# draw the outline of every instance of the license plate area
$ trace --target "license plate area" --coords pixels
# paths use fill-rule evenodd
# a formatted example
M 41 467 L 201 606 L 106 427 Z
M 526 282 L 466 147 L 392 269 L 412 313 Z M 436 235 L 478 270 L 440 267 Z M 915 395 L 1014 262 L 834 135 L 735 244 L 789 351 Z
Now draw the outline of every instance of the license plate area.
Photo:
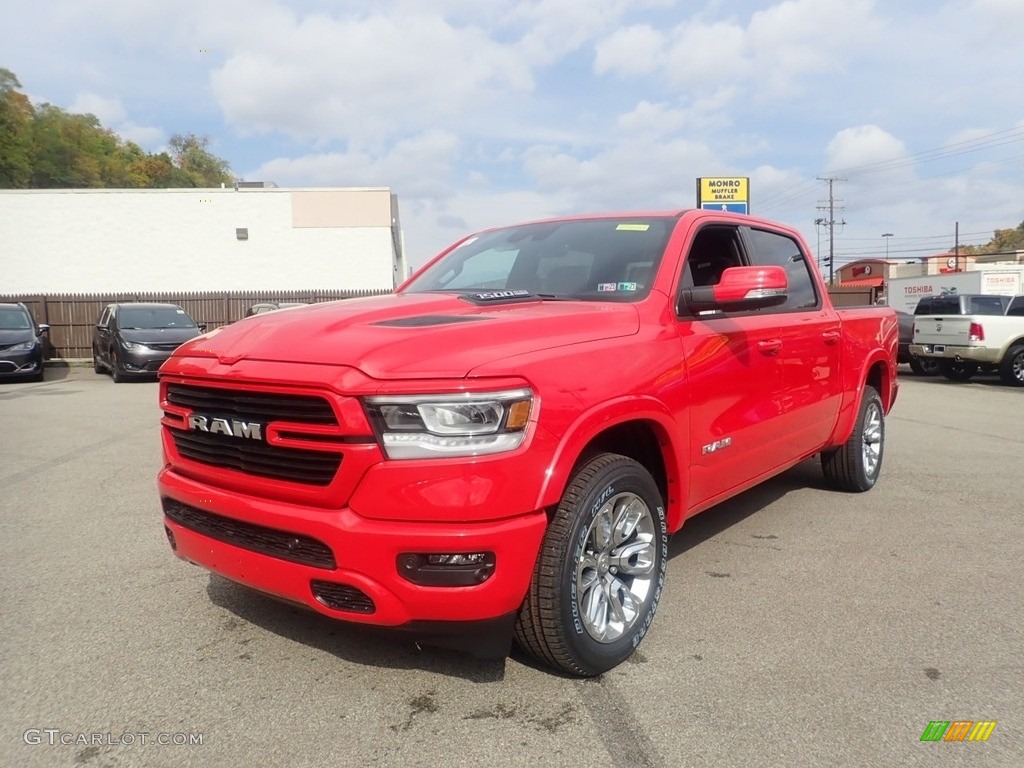
M 942 353 L 945 351 L 945 345 L 934 345 L 932 349 L 933 352 L 937 354 Z

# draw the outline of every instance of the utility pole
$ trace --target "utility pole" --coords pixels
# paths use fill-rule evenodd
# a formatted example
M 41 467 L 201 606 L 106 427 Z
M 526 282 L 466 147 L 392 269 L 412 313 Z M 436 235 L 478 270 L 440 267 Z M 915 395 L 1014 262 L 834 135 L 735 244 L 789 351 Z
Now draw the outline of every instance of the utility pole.
M 959 224 L 958 220 L 955 224 L 955 240 L 954 255 L 955 259 L 956 271 L 959 272 L 960 270 L 959 253 Z
M 828 282 L 830 286 L 834 283 L 834 228 L 837 223 L 841 226 L 845 225 L 845 220 L 835 221 L 835 214 L 837 210 L 836 204 L 843 201 L 835 199 L 834 194 L 834 182 L 839 181 L 845 181 L 845 178 L 837 177 L 816 177 L 820 180 L 827 181 L 829 190 L 828 202 L 827 207 L 817 206 L 820 211 L 828 210 L 828 217 L 822 223 L 827 224 L 829 232 L 829 255 L 827 261 L 829 269 L 829 277 Z M 842 207 L 837 208 L 841 211 Z

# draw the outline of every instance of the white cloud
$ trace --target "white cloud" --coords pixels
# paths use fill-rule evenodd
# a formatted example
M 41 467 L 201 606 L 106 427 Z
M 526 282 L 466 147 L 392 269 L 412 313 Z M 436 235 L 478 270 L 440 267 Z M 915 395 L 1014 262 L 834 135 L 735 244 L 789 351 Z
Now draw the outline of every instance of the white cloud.
M 229 123 L 242 132 L 280 131 L 300 139 L 310 140 L 382 138 L 455 120 L 464 113 L 485 109 L 503 90 L 528 91 L 533 85 L 532 75 L 511 46 L 493 41 L 480 28 L 453 26 L 441 18 L 423 13 L 389 17 L 377 15 L 362 19 L 312 17 L 279 26 L 260 46 L 247 46 L 233 54 L 211 75 L 213 90 Z
M 78 95 L 74 101 L 68 108 L 69 112 L 77 114 L 91 114 L 98 118 L 100 122 L 106 126 L 123 120 L 125 116 L 125 110 L 119 98 L 106 98 L 90 92 L 85 92 Z
M 388 186 L 404 197 L 417 198 L 443 198 L 452 195 L 447 180 L 456 159 L 460 144 L 459 139 L 452 134 L 441 131 L 429 131 L 423 134 L 397 142 L 386 154 L 376 155 L 363 149 L 352 149 L 347 152 L 330 152 L 304 155 L 296 158 L 279 158 L 269 161 L 245 175 L 249 179 L 274 181 L 280 186 Z
M 647 25 L 634 25 L 619 30 L 597 43 L 594 69 L 597 74 L 615 73 L 626 76 L 646 75 L 654 71 L 664 63 L 665 36 L 660 32 Z
M 876 125 L 865 125 L 845 129 L 839 132 L 826 147 L 828 171 L 840 173 L 862 170 L 867 170 L 866 166 L 873 168 L 886 168 L 898 162 L 906 153 L 904 143 Z

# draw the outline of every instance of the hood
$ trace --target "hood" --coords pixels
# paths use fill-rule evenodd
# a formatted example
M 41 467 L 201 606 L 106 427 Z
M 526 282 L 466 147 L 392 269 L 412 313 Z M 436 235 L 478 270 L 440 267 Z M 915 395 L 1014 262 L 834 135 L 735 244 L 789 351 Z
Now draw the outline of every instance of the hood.
M 36 335 L 34 331 L 30 329 L 17 329 L 13 330 L 0 330 L 0 347 L 4 347 L 36 339 Z
M 635 334 L 639 328 L 639 315 L 634 305 L 603 302 L 521 300 L 507 303 L 474 304 L 458 296 L 446 294 L 405 294 L 330 302 L 256 316 L 219 329 L 179 348 L 175 356 L 218 357 L 223 364 L 232 364 L 242 359 L 352 366 L 373 378 L 461 378 L 480 365 L 517 355 L 567 345 Z
M 201 333 L 197 327 L 187 328 L 145 329 L 121 329 L 118 334 L 126 341 L 145 344 L 166 343 L 181 343 L 195 338 Z

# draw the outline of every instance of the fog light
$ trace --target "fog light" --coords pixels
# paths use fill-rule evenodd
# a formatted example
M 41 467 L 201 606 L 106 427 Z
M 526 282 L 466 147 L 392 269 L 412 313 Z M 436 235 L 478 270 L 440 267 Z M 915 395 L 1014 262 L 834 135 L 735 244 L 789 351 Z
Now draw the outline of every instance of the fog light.
M 177 550 L 176 540 L 173 531 L 169 527 L 165 525 L 164 527 L 166 536 L 171 547 L 173 551 Z
M 448 587 L 457 586 L 474 586 L 485 582 L 493 573 L 496 567 L 496 559 L 493 552 L 476 552 L 474 553 L 404 553 L 398 556 L 397 565 L 399 573 L 408 580 L 419 585 Z

